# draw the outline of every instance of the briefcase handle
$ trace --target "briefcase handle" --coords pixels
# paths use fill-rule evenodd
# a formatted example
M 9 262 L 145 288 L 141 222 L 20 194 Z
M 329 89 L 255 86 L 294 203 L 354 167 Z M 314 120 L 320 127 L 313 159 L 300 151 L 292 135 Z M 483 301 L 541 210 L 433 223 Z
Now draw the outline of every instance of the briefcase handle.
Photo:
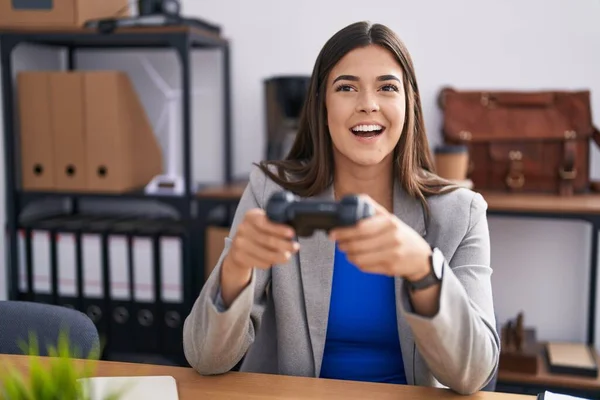
M 486 107 L 490 108 L 501 107 L 516 107 L 520 108 L 527 107 L 549 107 L 555 102 L 555 94 L 550 92 L 544 93 L 529 93 L 495 92 L 481 92 L 481 104 Z
M 499 107 L 531 107 L 542 108 L 552 106 L 556 100 L 556 93 L 551 91 L 543 92 L 522 92 L 500 91 L 496 92 L 484 91 L 464 91 L 460 93 L 462 97 L 467 97 L 472 101 L 479 101 L 485 107 L 492 108 Z M 445 87 L 440 90 L 437 101 L 439 108 L 445 110 L 446 95 L 457 92 L 451 87 Z

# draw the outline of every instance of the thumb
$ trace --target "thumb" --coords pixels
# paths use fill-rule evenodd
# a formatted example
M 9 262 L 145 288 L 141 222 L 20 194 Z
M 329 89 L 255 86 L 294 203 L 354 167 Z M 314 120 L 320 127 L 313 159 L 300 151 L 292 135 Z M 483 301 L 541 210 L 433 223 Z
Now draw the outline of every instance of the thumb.
M 375 211 L 375 215 L 387 215 L 389 214 L 388 210 L 369 196 L 365 194 L 360 196 L 363 200 L 372 205 Z

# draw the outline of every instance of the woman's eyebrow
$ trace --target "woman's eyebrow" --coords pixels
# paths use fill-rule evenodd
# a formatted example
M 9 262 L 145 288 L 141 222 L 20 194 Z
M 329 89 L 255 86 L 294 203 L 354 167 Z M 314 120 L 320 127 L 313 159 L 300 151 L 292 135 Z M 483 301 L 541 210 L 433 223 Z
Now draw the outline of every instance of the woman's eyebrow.
M 342 80 L 355 81 L 360 81 L 359 77 L 352 75 L 340 75 L 334 79 L 333 83 L 335 83 L 338 81 Z M 401 82 L 399 78 L 397 76 L 390 74 L 386 75 L 382 75 L 378 77 L 377 78 L 378 81 L 385 81 L 394 80 L 400 82 Z
M 357 76 L 349 75 L 341 75 L 336 78 L 335 79 L 333 82 L 334 83 L 340 80 L 359 81 L 359 79 Z
M 377 80 L 380 81 L 397 80 L 395 81 L 401 82 L 399 78 L 394 75 L 389 74 L 387 75 L 383 75 L 378 77 Z

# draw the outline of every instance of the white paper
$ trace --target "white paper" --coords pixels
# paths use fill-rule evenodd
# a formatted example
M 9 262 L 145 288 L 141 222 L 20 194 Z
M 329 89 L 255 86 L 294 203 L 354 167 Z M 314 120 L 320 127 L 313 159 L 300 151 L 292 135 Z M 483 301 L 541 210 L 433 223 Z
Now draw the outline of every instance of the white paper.
M 554 392 L 545 391 L 544 394 L 544 400 L 574 400 L 579 399 L 583 400 L 585 398 L 576 397 L 568 395 L 553 393 Z
M 179 400 L 176 381 L 172 376 L 145 376 L 141 377 L 98 377 L 82 379 L 78 381 L 85 386 L 89 385 L 90 393 L 90 400 L 101 400 L 116 391 L 124 390 L 124 395 L 118 399 L 123 400 Z

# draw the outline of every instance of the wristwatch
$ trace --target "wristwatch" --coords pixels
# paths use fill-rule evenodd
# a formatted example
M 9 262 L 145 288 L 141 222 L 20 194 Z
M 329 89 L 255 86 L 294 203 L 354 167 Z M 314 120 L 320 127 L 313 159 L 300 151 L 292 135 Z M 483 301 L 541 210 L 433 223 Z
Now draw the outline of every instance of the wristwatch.
M 404 281 L 408 288 L 413 291 L 425 289 L 439 283 L 442 279 L 444 266 L 446 262 L 445 258 L 441 251 L 437 248 L 433 248 L 429 259 L 430 263 L 430 269 L 429 274 L 419 280 L 415 281 L 410 281 L 406 279 Z

